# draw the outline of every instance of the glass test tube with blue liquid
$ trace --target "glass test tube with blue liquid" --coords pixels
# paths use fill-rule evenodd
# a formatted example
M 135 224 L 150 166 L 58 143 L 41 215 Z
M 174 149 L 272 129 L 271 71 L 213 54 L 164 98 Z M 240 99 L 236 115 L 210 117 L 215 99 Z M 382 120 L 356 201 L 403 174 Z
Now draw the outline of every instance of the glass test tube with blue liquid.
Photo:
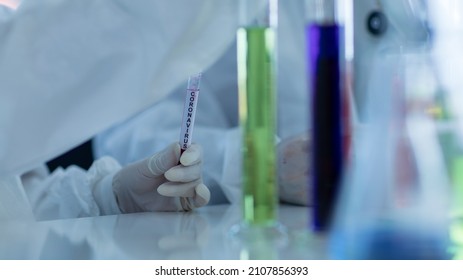
M 239 101 L 239 111 L 240 123 L 243 133 L 243 212 L 244 224 L 254 226 L 272 226 L 276 224 L 277 218 L 278 193 L 276 179 L 276 159 L 275 146 L 276 124 L 276 39 L 277 9 L 277 0 L 240 0 L 240 18 L 241 26 L 237 31 L 237 54 Z
M 306 36 L 307 80 L 309 87 L 309 97 L 311 101 L 311 117 L 312 125 L 311 129 L 313 144 L 313 152 L 310 160 L 313 167 L 313 175 L 309 183 L 313 190 L 313 207 L 312 226 L 315 231 L 322 231 L 327 229 L 332 217 L 342 173 L 343 155 L 341 108 L 342 102 L 342 72 L 343 28 L 337 20 L 337 0 L 306 0 L 306 11 L 307 15 Z

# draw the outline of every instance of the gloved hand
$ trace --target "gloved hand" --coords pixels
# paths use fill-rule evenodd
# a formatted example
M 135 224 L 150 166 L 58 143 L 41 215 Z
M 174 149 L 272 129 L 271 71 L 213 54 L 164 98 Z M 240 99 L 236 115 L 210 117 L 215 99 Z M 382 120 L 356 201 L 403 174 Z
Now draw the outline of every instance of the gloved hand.
M 120 170 L 114 175 L 112 185 L 120 209 L 123 213 L 153 211 L 188 211 L 205 205 L 209 202 L 210 196 L 209 190 L 202 182 L 201 172 L 202 164 L 202 154 L 201 147 L 196 144 L 192 144 L 181 156 L 179 143 L 173 143 L 162 151 L 150 157 L 127 166 Z
M 279 194 L 280 200 L 284 202 L 307 206 L 311 205 L 312 198 L 311 197 L 312 193 L 310 192 L 308 187 L 310 182 L 310 172 L 309 159 L 311 148 L 311 143 L 308 132 L 294 137 L 288 138 L 280 142 L 277 147 L 278 157 L 278 172 Z
M 285 139 L 279 143 L 277 147 L 278 157 L 278 171 L 279 193 L 280 200 L 284 202 L 308 206 L 312 206 L 312 191 L 310 187 L 312 184 L 312 168 L 311 163 L 312 142 L 310 136 L 310 132 L 306 132 L 296 136 Z M 344 133 L 342 139 L 344 147 L 344 164 L 348 165 L 353 155 L 351 151 L 352 132 L 348 131 Z M 365 129 L 358 125 L 354 128 L 358 133 Z

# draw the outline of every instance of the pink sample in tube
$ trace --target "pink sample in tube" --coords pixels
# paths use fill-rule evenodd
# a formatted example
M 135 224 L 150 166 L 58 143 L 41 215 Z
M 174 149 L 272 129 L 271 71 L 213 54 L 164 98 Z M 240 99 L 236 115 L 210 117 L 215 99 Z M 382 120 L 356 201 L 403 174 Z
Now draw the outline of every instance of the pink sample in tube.
M 183 115 L 181 127 L 180 138 L 179 143 L 180 143 L 182 154 L 191 144 L 192 140 L 192 136 L 196 111 L 196 108 L 199 95 L 200 87 L 200 81 L 202 73 L 200 73 L 189 77 L 187 91 L 184 104 Z

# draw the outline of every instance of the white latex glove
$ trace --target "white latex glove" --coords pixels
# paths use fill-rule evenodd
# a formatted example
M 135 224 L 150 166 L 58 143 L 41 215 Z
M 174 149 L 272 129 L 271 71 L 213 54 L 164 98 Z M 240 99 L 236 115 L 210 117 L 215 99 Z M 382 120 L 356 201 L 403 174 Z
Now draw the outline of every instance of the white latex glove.
M 278 153 L 278 171 L 279 193 L 280 200 L 284 202 L 307 206 L 311 205 L 312 198 L 312 194 L 309 190 L 310 176 L 311 174 L 309 164 L 309 160 L 311 145 L 308 133 L 304 133 L 295 137 L 285 139 L 279 143 L 277 147 Z
M 178 143 L 173 143 L 162 151 L 150 157 L 127 166 L 116 173 L 113 179 L 113 189 L 120 209 L 123 213 L 153 211 L 188 211 L 205 205 L 209 202 L 210 196 L 209 190 L 202 182 L 201 172 L 202 170 L 202 151 L 200 145 L 192 144 L 180 157 L 180 147 Z
M 312 206 L 312 191 L 309 186 L 311 186 L 312 167 L 310 163 L 312 147 L 312 143 L 309 132 L 306 132 L 293 137 L 288 138 L 278 143 L 277 149 L 278 153 L 278 170 L 279 196 L 281 201 L 301 205 Z M 349 130 L 342 138 L 344 147 L 344 163 L 346 166 L 350 164 L 353 154 L 351 151 L 351 139 L 352 135 Z M 361 125 L 356 125 L 354 130 L 358 133 L 365 129 Z

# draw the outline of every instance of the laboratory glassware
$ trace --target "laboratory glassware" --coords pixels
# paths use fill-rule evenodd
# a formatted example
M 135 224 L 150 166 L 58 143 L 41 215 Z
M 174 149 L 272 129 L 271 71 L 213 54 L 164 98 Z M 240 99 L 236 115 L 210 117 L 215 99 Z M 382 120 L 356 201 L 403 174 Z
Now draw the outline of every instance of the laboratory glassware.
M 313 203 L 312 228 L 317 231 L 323 231 L 328 229 L 336 201 L 343 168 L 343 125 L 342 121 L 343 73 L 344 28 L 340 22 L 338 0 L 306 0 L 306 7 L 307 18 L 306 33 L 307 83 L 309 87 L 309 93 L 311 105 L 311 135 L 313 146 L 310 160 L 313 172 L 309 184 L 312 191 Z
M 438 89 L 435 77 L 428 62 L 427 49 L 400 48 L 383 52 L 373 61 L 372 78 L 370 82 L 368 107 L 369 121 L 354 140 L 353 162 L 346 174 L 332 230 L 330 234 L 330 249 L 331 257 L 337 259 L 448 259 L 450 202 L 451 184 L 446 171 L 444 152 L 440 140 L 440 129 L 430 113 L 435 103 L 435 95 Z
M 276 176 L 276 157 L 275 146 L 276 124 L 276 30 L 277 20 L 277 0 L 240 0 L 240 18 L 241 26 L 237 31 L 237 53 L 239 100 L 239 113 L 240 123 L 243 133 L 243 180 L 242 184 L 243 194 L 242 204 L 244 223 L 248 225 L 265 226 L 274 226 L 277 221 L 277 212 L 278 194 Z

